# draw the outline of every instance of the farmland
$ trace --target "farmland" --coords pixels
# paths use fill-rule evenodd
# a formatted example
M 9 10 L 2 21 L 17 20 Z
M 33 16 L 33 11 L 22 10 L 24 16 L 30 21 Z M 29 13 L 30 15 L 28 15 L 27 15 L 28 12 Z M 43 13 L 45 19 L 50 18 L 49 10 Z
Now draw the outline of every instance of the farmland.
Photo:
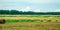
M 0 30 L 60 30 L 60 15 L 0 15 L 0 19 L 5 19 L 6 20 L 6 23 L 4 24 L 0 24 Z M 15 20 L 20 20 L 18 21 L 26 20 L 23 22 L 8 22 L 10 23 L 7 22 L 8 20 L 12 21 Z M 39 20 L 37 22 L 33 21 L 32 23 L 32 20 Z M 27 20 L 31 20 L 31 22 L 27 22 Z

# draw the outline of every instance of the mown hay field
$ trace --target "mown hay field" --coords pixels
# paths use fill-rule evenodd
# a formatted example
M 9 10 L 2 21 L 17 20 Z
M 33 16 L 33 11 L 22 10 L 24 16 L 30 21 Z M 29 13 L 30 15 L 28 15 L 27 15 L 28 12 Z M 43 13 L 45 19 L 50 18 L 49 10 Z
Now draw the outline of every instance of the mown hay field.
M 60 30 L 60 15 L 0 15 L 0 19 L 11 20 L 23 20 L 21 19 L 28 20 L 41 20 L 41 22 L 16 22 L 8 23 L 8 22 L 4 24 L 0 24 L 0 30 Z

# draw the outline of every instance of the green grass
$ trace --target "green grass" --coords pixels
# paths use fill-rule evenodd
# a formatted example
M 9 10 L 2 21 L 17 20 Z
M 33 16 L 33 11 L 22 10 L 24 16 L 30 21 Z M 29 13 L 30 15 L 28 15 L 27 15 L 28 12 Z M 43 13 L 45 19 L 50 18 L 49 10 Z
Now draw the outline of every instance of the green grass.
M 6 22 L 16 22 L 16 20 L 6 20 Z
M 39 23 L 43 22 L 46 23 L 60 23 L 60 22 L 57 21 L 59 20 L 55 21 L 57 20 L 54 21 L 50 20 L 29 20 L 31 19 L 26 20 L 26 19 L 14 20 L 9 19 L 5 21 L 7 22 L 5 23 L 12 23 L 21 22 L 19 23 L 23 22 L 22 23 L 28 22 L 32 23 L 31 22 Z
M 41 22 L 41 20 L 28 20 L 24 19 L 18 20 L 8 20 L 10 19 L 6 20 L 6 23 L 9 23 L 14 22 L 12 23 L 17 22 Z

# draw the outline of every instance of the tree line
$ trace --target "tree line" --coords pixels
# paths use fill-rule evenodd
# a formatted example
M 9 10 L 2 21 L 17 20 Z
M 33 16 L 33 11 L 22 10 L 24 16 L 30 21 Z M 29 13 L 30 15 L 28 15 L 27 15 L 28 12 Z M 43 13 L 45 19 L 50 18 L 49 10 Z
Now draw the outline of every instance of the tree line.
M 39 14 L 37 15 L 60 15 L 60 12 L 36 12 L 30 11 L 26 12 L 15 10 L 0 10 L 0 14 L 26 14 L 35 15 Z

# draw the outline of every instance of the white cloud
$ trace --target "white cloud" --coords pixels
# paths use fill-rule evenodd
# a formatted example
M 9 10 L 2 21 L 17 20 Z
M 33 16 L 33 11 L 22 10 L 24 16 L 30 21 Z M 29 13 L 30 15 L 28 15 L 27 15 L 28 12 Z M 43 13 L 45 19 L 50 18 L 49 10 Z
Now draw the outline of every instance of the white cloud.
M 41 3 L 41 4 L 46 4 L 46 3 L 60 3 L 60 0 L 0 0 L 0 2 L 1 4 L 0 4 L 0 9 L 19 9 L 20 10 L 21 9 L 23 11 L 47 12 L 47 10 L 44 9 L 44 7 L 40 5 L 39 6 L 37 4 L 40 4 Z M 56 9 L 55 11 L 53 11 L 53 9 L 51 10 L 49 8 L 48 12 L 60 12 L 60 9 Z M 35 8 L 37 6 L 37 7 L 40 7 L 43 8 L 44 10 L 36 8 L 35 10 L 32 9 Z M 35 4 L 36 6 L 34 7 L 34 5 L 33 4 Z M 29 7 L 32 6 L 33 8 Z M 25 3 L 25 4 L 24 3 Z M 31 3 L 31 4 L 30 4 Z M 30 5 L 29 4 L 30 4 Z M 27 7 L 26 6 L 27 6 Z M 48 7 L 48 6 L 47 7 Z
M 30 11 L 32 10 L 29 9 L 32 9 L 28 6 L 26 7 L 21 9 L 21 11 L 25 12 Z
M 32 11 L 36 12 L 41 12 L 41 10 L 39 9 L 37 9 Z
M 47 12 L 47 11 L 40 9 L 34 9 L 28 6 L 26 7 L 21 9 L 20 11 L 26 12 L 30 11 L 37 12 Z
M 37 10 L 34 10 L 34 12 L 48 12 L 45 10 L 39 9 L 35 9 Z
M 60 9 L 57 9 L 53 12 L 60 12 Z

